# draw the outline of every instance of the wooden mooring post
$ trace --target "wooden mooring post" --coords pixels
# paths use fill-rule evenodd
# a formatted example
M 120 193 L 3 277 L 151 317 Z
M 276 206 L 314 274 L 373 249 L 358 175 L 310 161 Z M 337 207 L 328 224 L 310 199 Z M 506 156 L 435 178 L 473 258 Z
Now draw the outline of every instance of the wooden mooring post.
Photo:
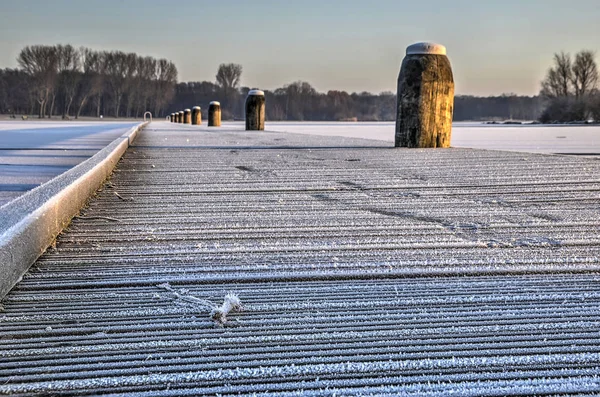
M 194 106 L 192 109 L 191 120 L 191 124 L 194 125 L 201 125 L 202 121 L 201 111 L 201 107 L 198 106 Z
M 454 98 L 454 84 L 452 68 L 444 46 L 432 43 L 417 43 L 408 47 L 399 73 L 397 89 L 397 112 L 395 136 L 395 147 L 424 148 L 445 148 L 450 147 Z
M 264 92 L 260 90 L 250 90 L 245 105 L 245 110 L 246 130 L 250 131 L 259 130 L 264 130 L 265 126 L 265 99 Z
M 209 106 L 208 115 L 208 126 L 211 127 L 217 127 L 221 126 L 221 111 L 220 102 L 216 101 L 211 101 Z

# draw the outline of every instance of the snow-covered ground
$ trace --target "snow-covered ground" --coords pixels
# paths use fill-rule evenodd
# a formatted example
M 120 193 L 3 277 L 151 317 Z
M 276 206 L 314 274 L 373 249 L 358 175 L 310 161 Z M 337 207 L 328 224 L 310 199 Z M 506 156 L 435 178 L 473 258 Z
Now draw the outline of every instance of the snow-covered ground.
M 0 150 L 31 149 L 49 149 L 54 150 L 58 149 L 71 150 L 75 149 L 92 150 L 100 150 L 117 137 L 133 126 L 138 124 L 138 122 L 47 122 L 40 121 L 35 122 L 9 121 L 0 123 Z
M 452 146 L 458 147 L 542 153 L 565 153 L 596 154 L 600 153 L 600 126 L 569 126 L 559 125 L 555 126 L 541 125 L 487 125 L 480 123 L 455 123 L 452 132 Z M 272 131 L 298 133 L 316 135 L 339 136 L 380 140 L 390 142 L 394 141 L 395 122 L 362 122 L 356 123 L 334 122 L 267 122 L 266 130 Z
M 93 155 L 135 125 L 138 122 L 73 122 L 37 121 L 33 122 L 13 121 L 2 121 L 0 125 L 0 206 L 75 166 Z

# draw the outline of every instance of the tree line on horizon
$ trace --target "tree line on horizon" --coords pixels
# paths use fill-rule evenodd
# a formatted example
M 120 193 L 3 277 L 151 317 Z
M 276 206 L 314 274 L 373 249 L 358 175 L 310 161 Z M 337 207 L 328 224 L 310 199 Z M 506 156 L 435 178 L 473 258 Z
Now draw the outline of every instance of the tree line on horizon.
M 0 69 L 0 113 L 33 115 L 37 114 L 39 118 L 60 116 L 64 119 L 73 117 L 88 116 L 140 117 L 149 108 L 156 114 L 161 114 L 172 100 L 178 72 L 174 63 L 167 60 L 118 51 L 97 51 L 87 48 L 76 48 L 71 45 L 62 45 L 35 45 L 23 47 L 17 58 L 19 69 Z
M 238 64 L 220 64 L 214 81 L 177 82 L 177 68 L 172 61 L 118 51 L 97 51 L 87 48 L 75 48 L 70 45 L 35 45 L 23 47 L 17 58 L 19 67 L 15 69 L 0 69 L 0 114 L 35 115 L 45 117 L 77 118 L 81 116 L 104 117 L 140 117 L 148 109 L 158 118 L 173 112 L 199 105 L 205 114 L 210 101 L 216 100 L 221 102 L 224 120 L 244 119 L 244 101 L 250 88 L 241 86 L 242 66 Z M 486 97 L 463 95 L 455 96 L 454 121 L 519 120 L 534 120 L 566 122 L 593 116 L 600 121 L 597 88 L 597 69 L 591 52 L 581 52 L 572 62 L 567 54 L 562 53 L 555 56 L 555 62 L 542 84 L 540 96 L 521 96 L 513 94 Z M 353 93 L 337 90 L 319 92 L 307 82 L 297 81 L 273 90 L 265 90 L 267 120 L 279 121 L 394 121 L 396 117 L 396 93 L 390 92 L 375 94 L 367 92 Z
M 388 91 L 376 95 L 368 92 L 350 93 L 345 91 L 331 90 L 325 93 L 319 92 L 307 82 L 297 81 L 273 90 L 264 90 L 266 102 L 266 119 L 273 121 L 394 121 L 396 117 L 396 94 Z M 237 64 L 220 64 L 215 81 L 181 82 L 176 85 L 173 101 L 169 108 L 169 112 L 176 112 L 195 105 L 201 105 L 204 115 L 210 101 L 217 100 L 221 102 L 222 116 L 224 120 L 244 119 L 244 104 L 248 91 L 255 88 L 240 86 L 242 66 Z M 542 112 L 544 104 L 539 96 L 519 96 L 512 93 L 499 96 L 482 97 L 472 96 L 456 96 L 455 100 L 454 121 L 506 120 L 536 120 Z

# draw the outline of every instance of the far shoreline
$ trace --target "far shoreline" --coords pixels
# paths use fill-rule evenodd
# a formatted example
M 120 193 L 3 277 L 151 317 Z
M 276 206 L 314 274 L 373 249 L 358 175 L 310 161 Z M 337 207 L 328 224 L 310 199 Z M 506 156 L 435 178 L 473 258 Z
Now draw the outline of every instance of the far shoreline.
M 535 120 L 506 120 L 502 121 L 496 120 L 454 120 L 452 124 L 469 123 L 480 126 L 497 126 L 516 127 L 521 126 L 534 127 L 562 127 L 566 126 L 573 127 L 595 127 L 600 126 L 600 121 L 583 121 L 543 123 Z M 16 115 L 13 118 L 11 114 L 0 114 L 0 121 L 29 122 L 62 122 L 66 123 L 89 122 L 132 122 L 143 121 L 143 117 L 132 117 L 128 118 L 124 117 L 115 118 L 110 116 L 101 118 L 96 117 L 84 116 L 77 118 L 72 117 L 64 120 L 61 116 L 55 116 L 51 118 L 40 118 L 36 115 Z M 265 120 L 269 123 L 317 123 L 340 124 L 354 125 L 372 123 L 372 124 L 395 123 L 395 120 Z M 223 120 L 223 122 L 232 123 L 244 122 L 244 120 L 236 119 L 230 120 Z M 154 121 L 166 121 L 162 118 L 155 118 Z M 25 120 L 22 116 L 26 116 Z

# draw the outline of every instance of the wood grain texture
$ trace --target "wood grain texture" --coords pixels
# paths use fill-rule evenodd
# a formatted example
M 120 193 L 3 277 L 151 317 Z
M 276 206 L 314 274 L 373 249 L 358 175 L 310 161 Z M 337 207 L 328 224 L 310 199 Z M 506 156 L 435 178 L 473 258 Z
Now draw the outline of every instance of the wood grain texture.
M 56 248 L 46 252 L 2 302 L 0 317 L 0 395 L 25 396 L 263 396 L 429 396 L 600 396 L 600 225 L 600 161 L 589 158 L 456 148 L 451 150 L 387 148 L 381 141 L 276 132 L 246 131 L 226 124 L 217 131 L 204 125 L 193 128 L 153 122 L 141 133 L 119 163 L 110 181 L 57 241 Z M 216 325 L 205 305 L 220 305 L 228 292 L 238 295 L 244 311 L 228 314 L 228 325 Z M 122 201 L 115 192 L 134 201 Z
M 452 69 L 448 58 L 443 55 L 420 55 L 407 55 L 403 61 L 398 80 L 398 95 L 395 146 L 400 147 L 425 148 L 450 148 L 453 109 L 454 105 L 454 83 Z

